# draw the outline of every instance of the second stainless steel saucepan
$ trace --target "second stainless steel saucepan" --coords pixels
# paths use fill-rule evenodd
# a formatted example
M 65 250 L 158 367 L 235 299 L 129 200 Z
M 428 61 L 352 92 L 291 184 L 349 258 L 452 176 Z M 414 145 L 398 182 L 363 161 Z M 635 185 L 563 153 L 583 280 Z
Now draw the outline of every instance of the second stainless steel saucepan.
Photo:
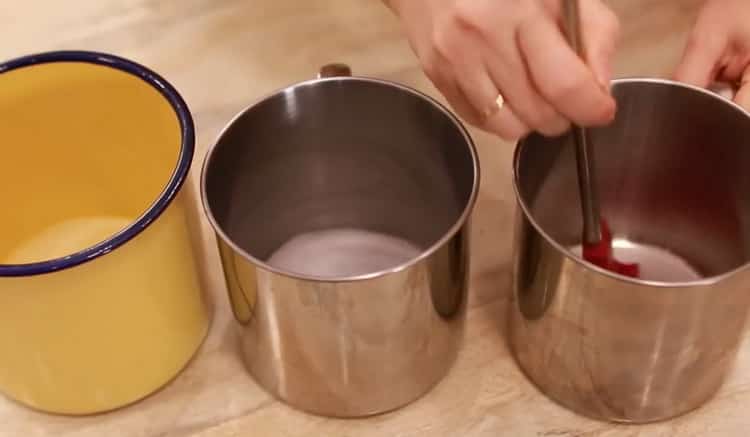
M 515 298 L 511 316 L 510 342 L 521 368 L 546 394 L 578 412 L 601 419 L 640 423 L 670 418 L 700 406 L 716 392 L 731 367 L 744 330 L 750 304 L 750 185 L 746 176 L 750 163 L 750 115 L 738 106 L 706 90 L 666 80 L 648 79 L 617 79 L 611 88 L 618 105 L 618 115 L 611 125 L 590 130 L 599 151 L 595 164 L 602 210 L 618 232 L 613 242 L 614 254 L 626 261 L 641 263 L 641 279 L 625 278 L 580 260 L 580 215 L 574 147 L 568 137 L 548 138 L 534 134 L 523 140 L 516 149 L 514 182 L 520 210 L 516 231 Z
M 434 100 L 405 86 L 382 80 L 349 76 L 346 66 L 324 66 L 318 79 L 296 84 L 275 93 L 244 110 L 229 124 L 207 156 L 202 177 L 203 203 L 217 235 L 232 307 L 241 333 L 243 353 L 249 371 L 264 388 L 296 408 L 328 416 L 363 416 L 395 409 L 423 395 L 446 374 L 457 354 L 463 331 L 468 269 L 468 220 L 477 196 L 479 173 L 477 156 L 469 135 L 456 117 Z

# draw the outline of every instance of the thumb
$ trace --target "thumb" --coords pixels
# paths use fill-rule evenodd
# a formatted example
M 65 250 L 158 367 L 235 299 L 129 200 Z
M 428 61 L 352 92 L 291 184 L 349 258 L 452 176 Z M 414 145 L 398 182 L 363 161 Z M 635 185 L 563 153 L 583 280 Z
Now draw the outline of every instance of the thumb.
M 618 41 L 620 30 L 620 25 L 617 15 L 599 0 L 580 0 L 582 37 L 584 46 L 586 50 L 586 61 L 598 81 L 605 89 L 609 89 L 612 72 L 612 60 Z

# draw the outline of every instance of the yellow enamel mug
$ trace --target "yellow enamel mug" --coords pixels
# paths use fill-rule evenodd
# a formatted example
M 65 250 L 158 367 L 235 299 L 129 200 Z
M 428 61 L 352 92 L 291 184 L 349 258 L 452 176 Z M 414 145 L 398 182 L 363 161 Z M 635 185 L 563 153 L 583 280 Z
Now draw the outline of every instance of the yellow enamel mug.
M 166 384 L 184 368 L 201 344 L 210 322 L 210 312 L 200 288 L 188 227 L 186 198 L 180 194 L 195 152 L 193 124 L 187 105 L 172 86 L 152 71 L 129 60 L 102 53 L 63 51 L 28 56 L 0 64 L 0 319 L 0 391 L 11 399 L 44 412 L 76 415 L 103 412 L 135 402 Z

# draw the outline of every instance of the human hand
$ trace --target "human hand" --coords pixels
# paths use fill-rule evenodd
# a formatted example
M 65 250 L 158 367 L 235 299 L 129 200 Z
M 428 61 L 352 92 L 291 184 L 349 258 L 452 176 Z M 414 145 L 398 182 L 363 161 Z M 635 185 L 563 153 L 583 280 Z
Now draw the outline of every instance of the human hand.
M 411 44 L 426 74 L 457 112 L 469 123 L 507 139 L 518 139 L 533 130 L 551 137 L 567 131 L 571 122 L 585 126 L 606 124 L 615 117 L 615 101 L 608 92 L 611 73 L 610 60 L 615 48 L 619 27 L 617 17 L 599 0 L 580 0 L 582 38 L 586 53 L 585 60 L 580 59 L 568 44 L 560 28 L 560 0 L 385 0 L 401 19 Z
M 737 103 L 750 110 L 750 2 L 746 0 L 707 0 L 703 6 L 694 25 L 680 63 L 674 76 L 677 80 L 701 87 L 707 87 L 714 82 L 725 82 L 738 85 L 740 90 L 733 97 Z

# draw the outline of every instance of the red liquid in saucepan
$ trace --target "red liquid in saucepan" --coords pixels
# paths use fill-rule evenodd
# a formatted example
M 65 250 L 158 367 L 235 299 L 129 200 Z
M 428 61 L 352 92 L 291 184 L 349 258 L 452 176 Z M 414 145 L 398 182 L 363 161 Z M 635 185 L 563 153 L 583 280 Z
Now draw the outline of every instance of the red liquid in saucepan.
M 599 243 L 594 245 L 583 244 L 583 257 L 586 261 L 613 272 L 626 276 L 637 278 L 640 274 L 639 264 L 635 263 L 623 263 L 618 261 L 614 258 L 612 246 L 612 236 L 608 224 L 603 218 L 601 221 L 601 239 Z

